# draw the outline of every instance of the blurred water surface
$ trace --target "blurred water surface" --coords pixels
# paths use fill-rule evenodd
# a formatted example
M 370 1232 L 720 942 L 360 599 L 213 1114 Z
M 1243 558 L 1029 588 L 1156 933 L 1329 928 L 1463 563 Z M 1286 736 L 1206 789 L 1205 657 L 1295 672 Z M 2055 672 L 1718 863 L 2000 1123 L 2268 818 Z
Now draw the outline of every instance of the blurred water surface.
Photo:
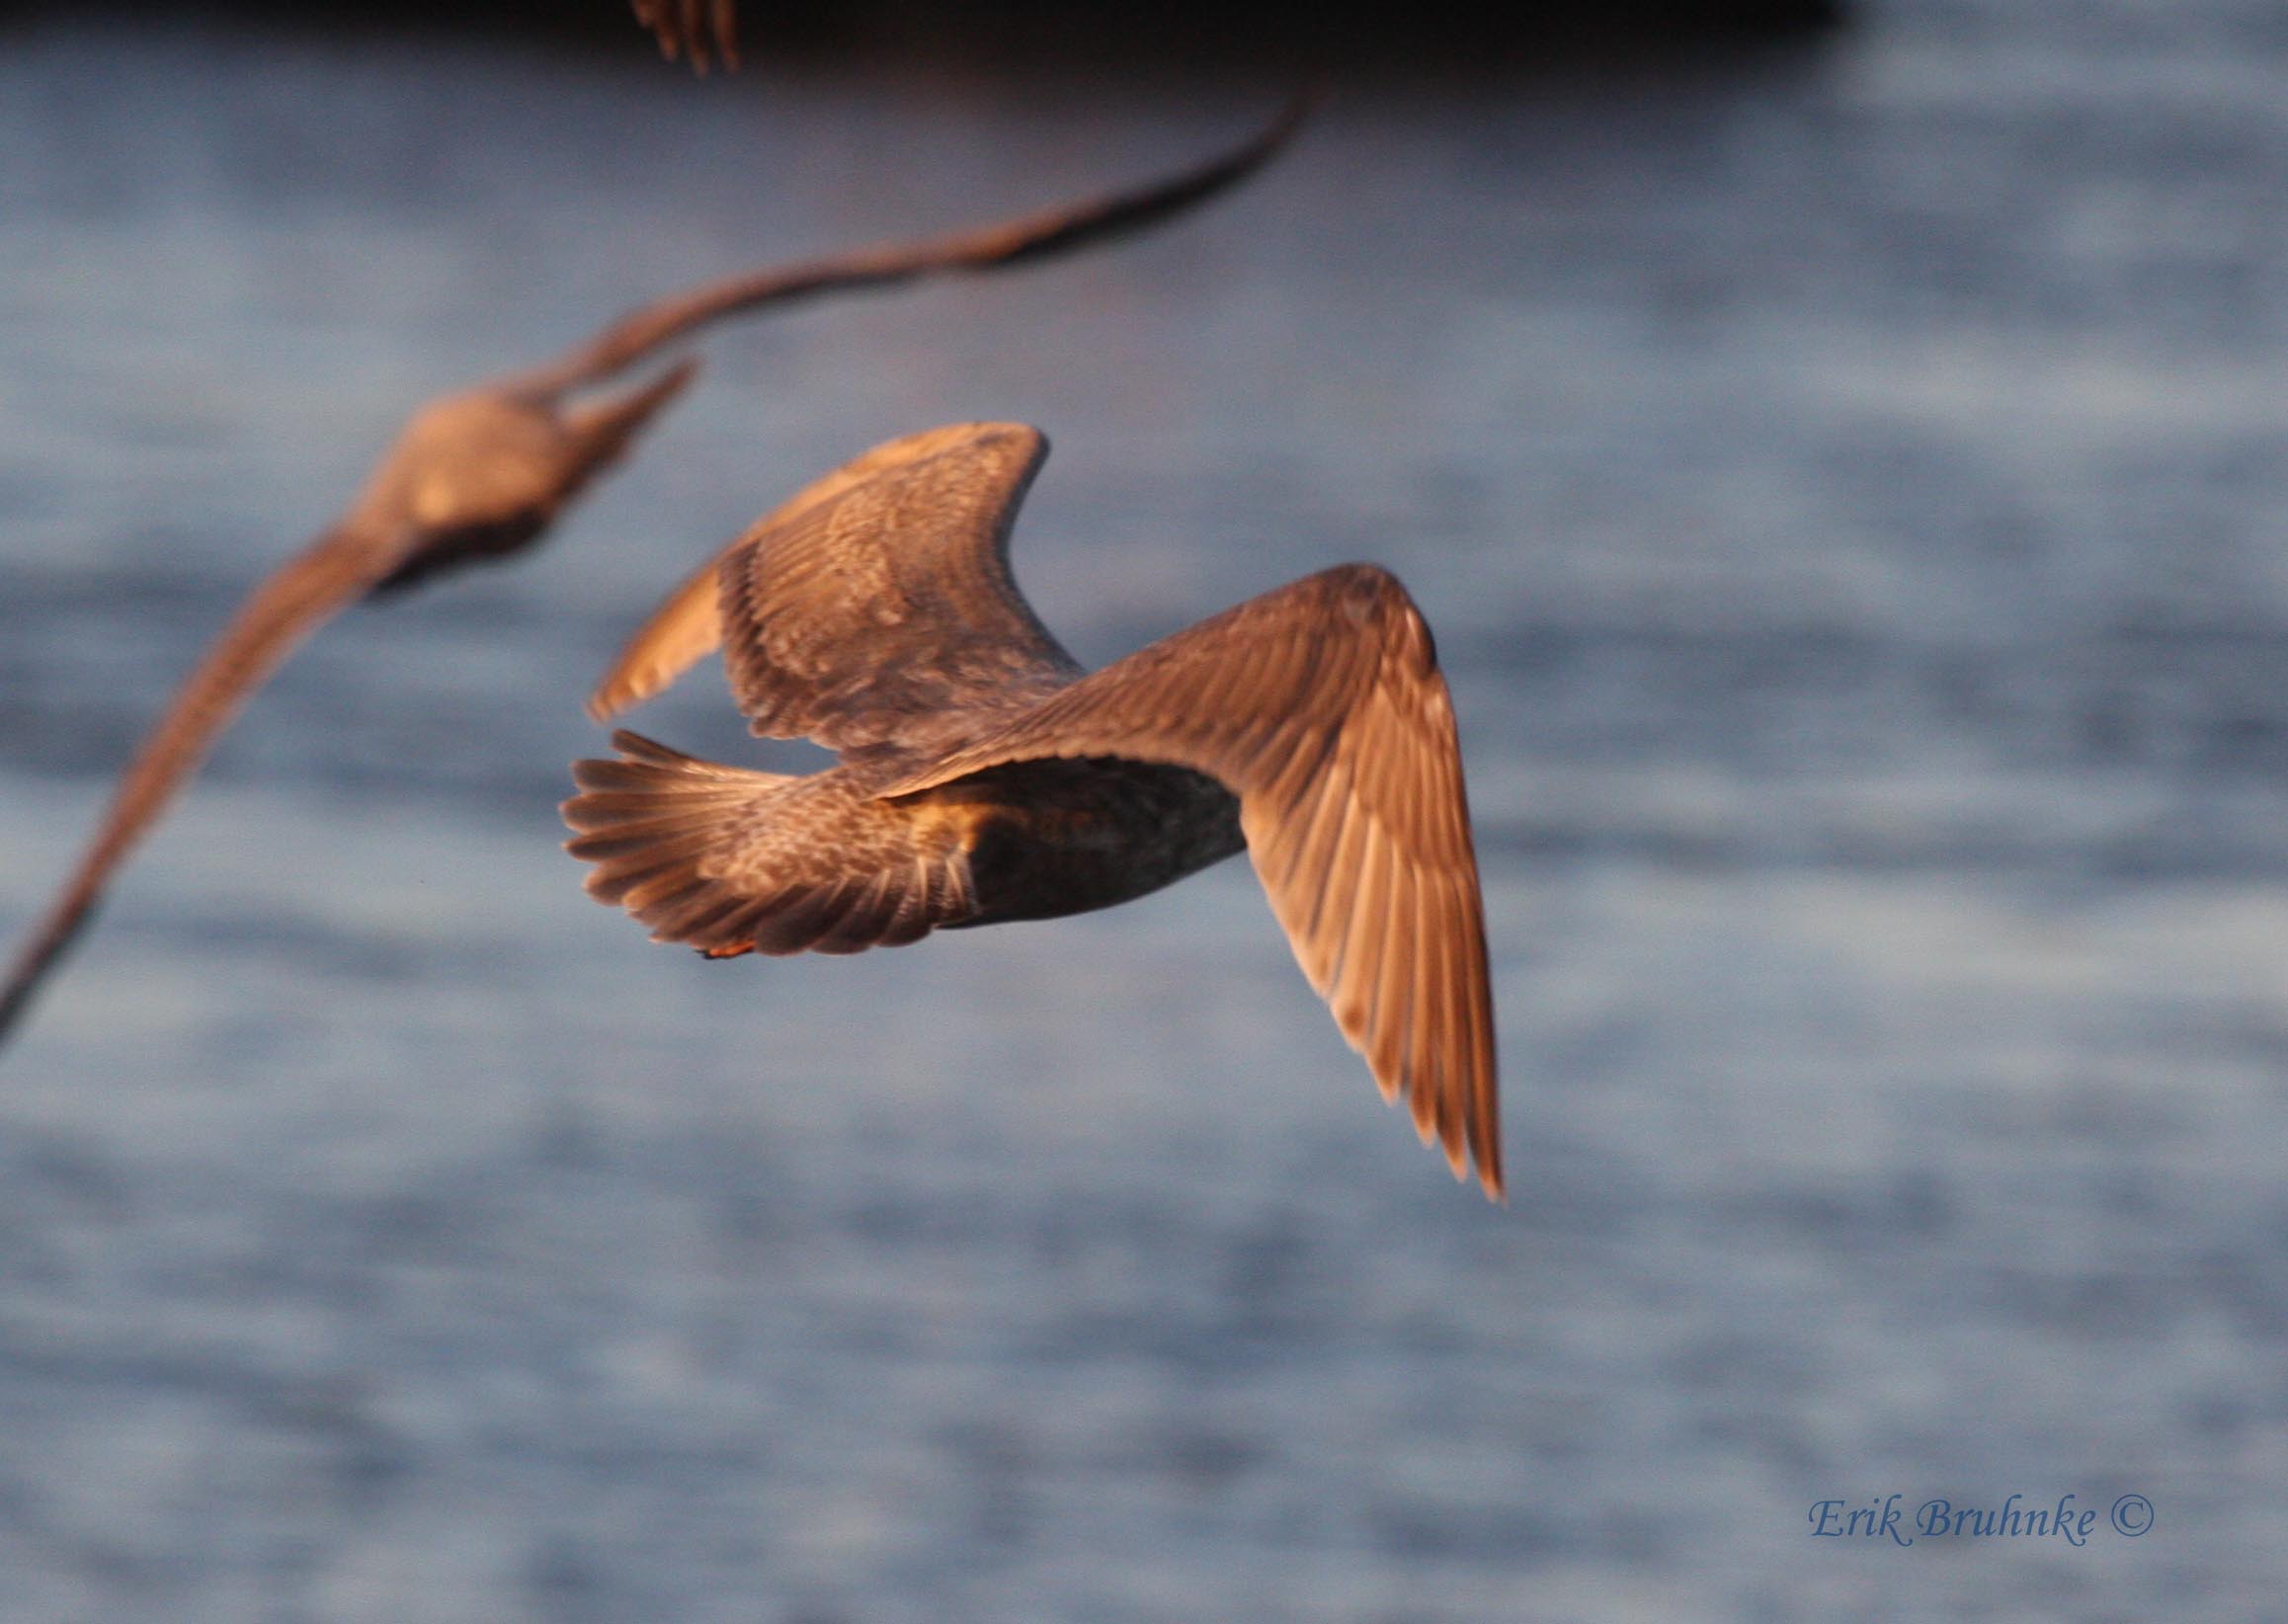
M 1658 76 L 1351 92 L 1281 166 L 1202 219 L 1086 262 L 794 314 L 724 335 L 693 399 L 536 556 L 341 620 L 258 698 L 54 987 L 0 1076 L 0 1602 L 10 1620 L 2243 1619 L 2288 1595 L 2288 33 L 2270 4 L 1869 2 L 1818 54 Z M 1277 89 L 783 77 L 688 82 L 629 44 L 626 62 L 59 23 L 0 37 L 0 927 L 29 921 L 86 831 L 117 764 L 247 585 L 330 517 L 415 401 L 548 353 L 628 304 L 734 265 L 972 220 L 1181 161 L 1245 127 Z M 1243 863 L 1118 912 L 842 960 L 703 964 L 588 902 L 556 843 L 566 762 L 599 746 L 577 699 L 627 627 L 695 561 L 798 484 L 890 434 L 985 416 L 1040 423 L 1057 445 L 1018 533 L 1017 569 L 1051 626 L 1097 662 L 1276 582 L 1354 556 L 1395 567 L 1437 627 L 1463 724 L 1497 963 L 1512 1205 L 1485 1206 L 1413 1144 L 1300 980 Z M 1872 1541 L 1810 1537 L 1821 1499 L 2111 1503 L 2134 1491 L 2158 1510 L 2144 1538 Z M 710 668 L 637 719 L 684 746 L 753 759 Z

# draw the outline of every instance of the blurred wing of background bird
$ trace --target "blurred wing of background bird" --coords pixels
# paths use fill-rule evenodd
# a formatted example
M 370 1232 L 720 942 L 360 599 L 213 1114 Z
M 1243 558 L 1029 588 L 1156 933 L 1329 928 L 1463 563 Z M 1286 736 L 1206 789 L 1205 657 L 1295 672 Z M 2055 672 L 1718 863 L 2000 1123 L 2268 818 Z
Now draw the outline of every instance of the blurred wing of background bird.
M 254 592 L 174 698 L 123 773 L 106 817 L 62 890 L 19 951 L 0 999 L 0 1038 L 15 1024 L 45 975 L 90 917 L 113 873 L 254 690 L 314 627 L 370 588 L 376 574 L 337 532 L 321 538 L 277 571 Z
M 1260 131 L 1227 152 L 1159 181 L 922 243 L 894 245 L 753 277 L 725 281 L 635 313 L 534 378 L 541 386 L 557 386 L 566 377 L 605 375 L 687 331 L 762 301 L 802 297 L 836 286 L 883 285 L 932 273 L 992 270 L 1107 242 L 1203 203 L 1257 170 L 1282 149 L 1318 103 L 1316 91 L 1295 95 Z M 715 603 L 720 560 L 745 542 L 745 534 L 688 576 L 630 638 L 595 689 L 586 707 L 601 722 L 658 693 L 723 642 Z M 762 523 L 784 524 L 798 511 L 870 474 L 864 458 L 815 482 Z
M 703 323 L 762 302 L 802 297 L 834 287 L 885 285 L 924 275 L 1008 268 L 1113 240 L 1201 204 L 1257 171 L 1284 147 L 1320 100 L 1315 90 L 1293 96 L 1259 132 L 1222 154 L 1160 181 L 921 243 L 893 245 L 750 278 L 730 279 L 637 312 L 561 361 L 529 376 L 535 387 L 560 387 L 570 379 L 602 377 Z M 722 643 L 715 602 L 717 555 L 687 578 L 636 632 L 592 694 L 587 708 L 600 722 L 651 696 Z M 855 471 L 845 468 L 804 492 L 773 517 L 781 518 Z
M 719 280 L 641 307 L 553 362 L 507 381 L 523 390 L 551 391 L 598 382 L 704 326 L 753 309 L 824 294 L 889 286 L 930 276 L 1008 269 L 1115 241 L 1171 219 L 1215 198 L 1256 172 L 1282 149 L 1319 102 L 1315 90 L 1293 96 L 1262 128 L 1241 143 L 1200 163 L 1143 184 L 1054 205 L 991 224 L 925 239 L 888 243 Z

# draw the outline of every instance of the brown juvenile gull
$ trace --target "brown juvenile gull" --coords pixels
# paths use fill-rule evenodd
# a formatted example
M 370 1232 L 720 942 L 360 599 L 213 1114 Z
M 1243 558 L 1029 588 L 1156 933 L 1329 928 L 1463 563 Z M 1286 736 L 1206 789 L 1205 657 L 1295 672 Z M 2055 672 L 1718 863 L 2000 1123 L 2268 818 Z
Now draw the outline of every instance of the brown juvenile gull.
M 688 57 L 694 69 L 702 74 L 708 70 L 711 49 L 727 69 L 738 68 L 735 0 L 633 0 L 633 11 L 639 23 L 654 32 L 664 56 L 672 61 L 681 53 Z
M 579 398 L 707 324 L 740 313 L 827 292 L 883 286 L 929 275 L 997 269 L 1102 243 L 1169 217 L 1235 184 L 1279 150 L 1308 109 L 1299 97 L 1250 140 L 1211 160 L 1158 181 L 940 237 L 884 245 L 718 280 L 641 307 L 541 366 L 440 398 L 417 410 L 344 517 L 258 587 L 185 681 L 123 773 L 107 814 L 60 892 L 27 938 L 0 989 L 0 1042 L 23 1015 L 39 986 L 90 917 L 112 876 L 255 690 L 305 637 L 351 603 L 470 562 L 512 554 L 539 542 L 564 507 L 620 455 L 689 380 L 696 364 L 689 360 L 620 395 L 582 405 Z
M 1140 897 L 1246 848 L 1304 972 L 1389 1099 L 1407 1096 L 1418 1131 L 1498 1198 L 1502 1191 L 1494 1035 L 1481 904 L 1452 711 L 1429 628 L 1397 579 L 1372 564 L 1339 566 L 1264 594 L 1089 674 L 1043 628 L 1012 580 L 1006 547 L 1017 508 L 1048 449 L 1041 434 L 1018 424 L 940 427 L 878 447 L 760 521 L 711 565 L 707 613 L 689 583 L 625 649 L 591 706 L 603 714 L 659 690 L 720 640 L 732 693 L 758 736 L 806 737 L 840 753 L 839 766 L 802 777 L 706 763 L 620 730 L 621 761 L 580 761 L 564 814 L 592 895 L 712 957 L 900 946 L 940 930 L 1080 913 Z

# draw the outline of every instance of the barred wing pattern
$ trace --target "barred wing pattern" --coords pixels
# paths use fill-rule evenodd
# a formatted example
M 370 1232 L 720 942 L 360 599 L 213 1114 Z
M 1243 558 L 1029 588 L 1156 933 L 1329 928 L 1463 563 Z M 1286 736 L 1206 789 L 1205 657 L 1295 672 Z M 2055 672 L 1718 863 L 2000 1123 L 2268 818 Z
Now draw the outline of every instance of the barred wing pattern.
M 843 752 L 890 743 L 912 746 L 977 728 L 976 712 L 1018 710 L 1078 677 L 1082 669 L 1039 622 L 1012 580 L 1006 548 L 1017 509 L 1048 450 L 1044 436 L 1021 424 L 971 424 L 936 429 L 885 443 L 810 486 L 763 520 L 675 592 L 628 643 L 588 703 L 599 721 L 656 691 L 729 636 L 724 660 L 734 695 L 759 735 L 808 738 Z
M 1109 755 L 1187 767 L 1214 776 L 1237 793 L 1252 860 L 1305 974 L 1389 1099 L 1407 1098 L 1420 1136 L 1438 1142 L 1459 1177 L 1473 1162 L 1489 1195 L 1502 1194 L 1495 1041 L 1481 901 L 1453 716 L 1429 630 L 1400 583 L 1375 566 L 1350 564 L 1262 595 L 1072 684 L 998 732 L 878 789 L 886 799 L 914 793 L 1010 761 Z
M 891 442 L 825 475 L 765 516 L 679 585 L 628 639 L 593 691 L 584 706 L 591 718 L 601 723 L 665 690 L 694 664 L 720 648 L 724 636 L 717 602 L 717 582 L 724 562 L 758 535 L 790 526 L 809 511 L 859 484 L 886 464 L 903 442 Z
M 893 441 L 821 477 L 757 522 L 677 587 L 627 641 L 586 702 L 589 716 L 600 723 L 663 690 L 693 665 L 721 646 L 723 635 L 716 586 L 724 562 L 759 535 L 789 527 L 815 507 L 847 492 L 894 460 L 904 441 Z
M 734 697 L 759 735 L 805 737 L 844 752 L 883 744 L 926 746 L 952 733 L 975 733 L 975 710 L 1021 710 L 1081 675 L 1082 669 L 1042 627 L 1010 579 L 1006 545 L 1018 506 L 1046 454 L 1046 439 L 1023 425 L 980 424 L 934 430 L 893 442 L 868 453 L 874 471 L 781 526 L 762 528 L 725 558 L 717 587 L 726 628 L 725 663 Z
M 566 850 L 594 865 L 586 889 L 600 902 L 622 907 L 652 930 L 653 940 L 687 942 L 711 957 L 803 952 L 847 953 L 913 942 L 936 928 L 967 922 L 976 909 L 956 825 L 943 819 L 914 819 L 835 774 L 789 777 L 709 763 L 621 729 L 612 739 L 622 760 L 575 763 L 578 794 L 563 804 L 564 819 L 578 834 Z

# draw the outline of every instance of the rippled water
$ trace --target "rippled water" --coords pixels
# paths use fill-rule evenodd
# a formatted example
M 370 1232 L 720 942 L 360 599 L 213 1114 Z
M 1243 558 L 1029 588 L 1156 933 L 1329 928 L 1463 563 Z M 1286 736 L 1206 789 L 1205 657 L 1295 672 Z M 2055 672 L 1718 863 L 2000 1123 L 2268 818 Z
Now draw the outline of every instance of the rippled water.
M 2288 1594 L 2288 30 L 2261 4 L 1870 4 L 1817 54 L 1660 77 L 1350 93 L 1280 168 L 1198 222 L 1084 263 L 802 313 L 725 335 L 694 399 L 536 557 L 343 619 L 266 690 L 139 862 L 0 1074 L 0 1604 L 10 1620 L 2247 1618 Z M 543 355 L 633 301 L 731 265 L 972 219 L 1181 160 L 1245 126 L 1274 89 L 677 77 L 631 44 L 625 61 L 55 25 L 0 37 L 0 928 L 30 918 L 97 809 L 111 771 L 246 585 L 327 520 L 416 400 Z M 1512 1205 L 1460 1191 L 1374 1094 L 1300 979 L 1241 863 L 1118 912 L 842 960 L 705 965 L 588 902 L 555 842 L 586 684 L 653 598 L 759 510 L 877 439 L 977 416 L 1039 422 L 1058 445 L 1018 534 L 1018 569 L 1053 628 L 1094 661 L 1324 563 L 1370 556 L 1400 571 L 1437 628 L 1463 722 L 1497 961 Z M 2001 1501 L 2100 1507 L 2089 1541 L 1812 1538 L 1816 1501 Z M 638 717 L 687 748 L 747 750 L 711 671 Z M 2142 1539 L 2101 1514 L 2130 1492 L 2156 1507 Z

